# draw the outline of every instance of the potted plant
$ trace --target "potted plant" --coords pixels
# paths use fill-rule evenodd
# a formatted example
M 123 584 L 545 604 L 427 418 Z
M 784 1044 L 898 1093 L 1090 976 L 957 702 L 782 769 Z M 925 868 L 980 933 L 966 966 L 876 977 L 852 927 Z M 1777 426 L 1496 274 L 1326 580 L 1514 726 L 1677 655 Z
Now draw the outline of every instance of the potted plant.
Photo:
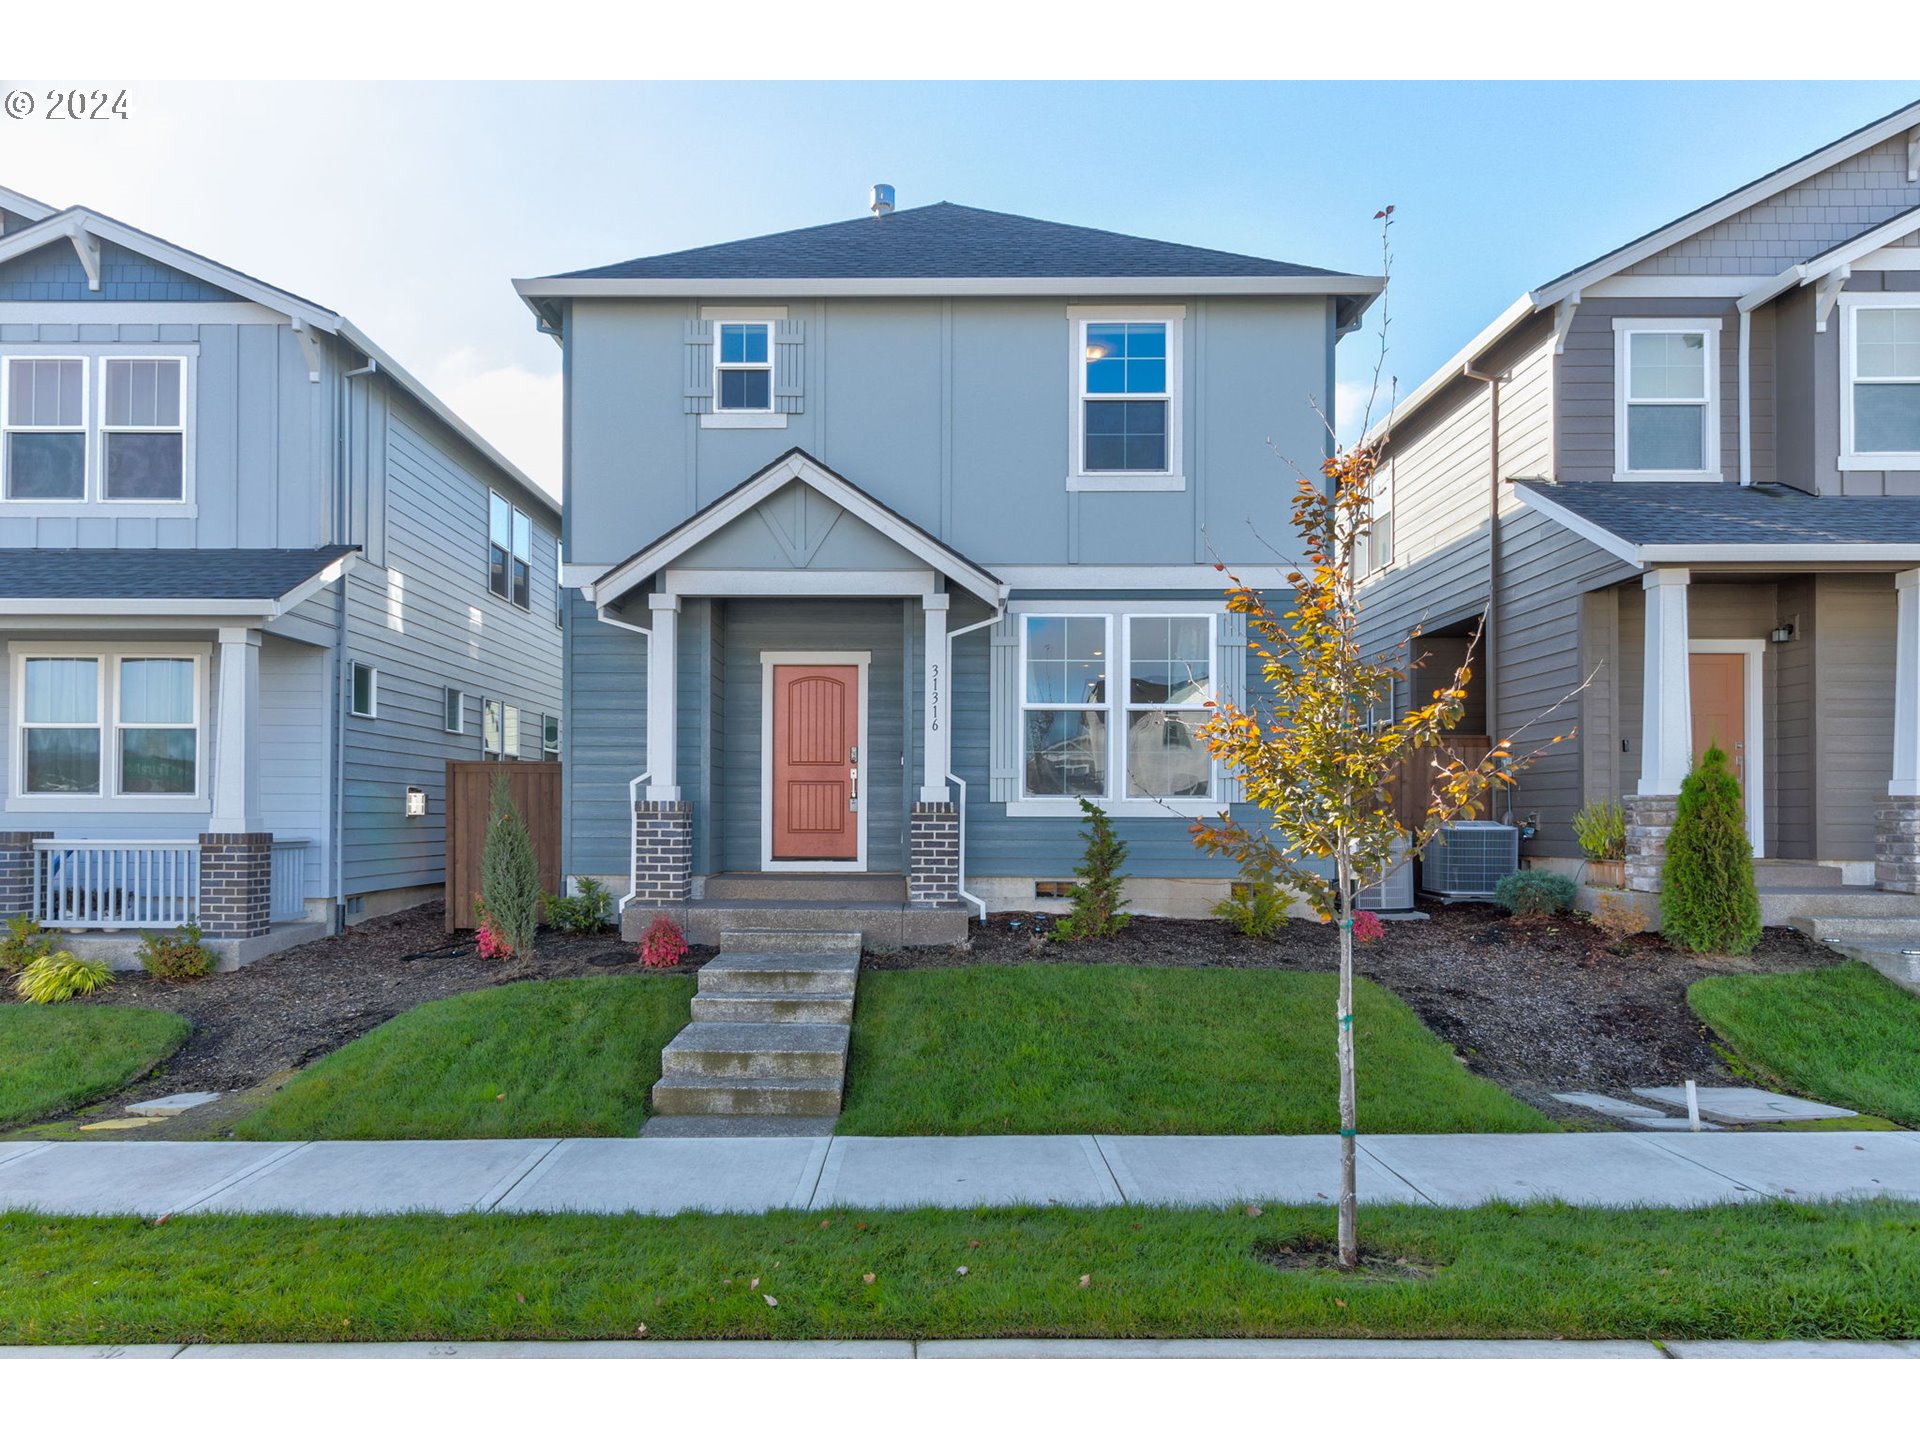
M 1587 859 L 1585 881 L 1598 888 L 1625 888 L 1626 831 L 1624 809 L 1618 801 L 1587 801 L 1573 817 L 1572 826 L 1577 842 Z

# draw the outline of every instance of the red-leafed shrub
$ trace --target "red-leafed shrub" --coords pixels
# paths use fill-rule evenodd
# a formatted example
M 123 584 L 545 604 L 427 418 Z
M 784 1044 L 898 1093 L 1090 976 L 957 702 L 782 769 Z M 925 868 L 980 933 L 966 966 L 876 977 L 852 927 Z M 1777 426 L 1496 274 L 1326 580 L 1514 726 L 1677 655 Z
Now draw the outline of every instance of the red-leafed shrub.
M 666 912 L 657 912 L 653 917 L 639 945 L 639 953 L 642 964 L 652 968 L 671 968 L 679 964 L 688 953 L 688 945 L 680 928 Z

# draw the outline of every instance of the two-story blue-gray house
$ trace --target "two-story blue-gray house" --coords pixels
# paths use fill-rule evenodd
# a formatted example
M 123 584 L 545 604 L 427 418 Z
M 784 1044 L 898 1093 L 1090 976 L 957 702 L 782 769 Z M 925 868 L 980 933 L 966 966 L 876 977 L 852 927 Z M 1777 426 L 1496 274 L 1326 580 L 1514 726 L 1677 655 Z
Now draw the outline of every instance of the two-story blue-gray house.
M 1223 610 L 1219 558 L 1270 584 L 1282 576 L 1293 462 L 1313 474 L 1326 454 L 1335 346 L 1381 289 L 1380 279 L 945 204 L 895 211 L 888 187 L 877 187 L 870 217 L 517 282 L 518 292 L 565 351 L 566 867 L 624 892 L 629 930 L 658 908 L 682 908 L 697 939 L 730 924 L 857 925 L 871 942 L 963 939 L 968 907 L 1051 908 L 1082 852 L 1082 796 L 1119 818 L 1136 910 L 1194 914 L 1225 892 L 1232 875 L 1192 849 L 1189 824 L 1234 802 L 1234 785 L 1195 737 L 1209 696 L 1238 693 L 1245 671 L 1244 629 Z
M 560 642 L 555 595 L 559 513 L 542 491 L 341 315 L 86 208 L 61 209 L 0 189 L 0 735 L 0 916 L 31 912 L 51 928 L 121 938 L 96 943 L 126 961 L 136 934 L 196 918 L 227 961 L 242 961 L 347 922 L 431 897 L 443 880 L 444 764 L 450 758 L 555 756 L 560 740 Z

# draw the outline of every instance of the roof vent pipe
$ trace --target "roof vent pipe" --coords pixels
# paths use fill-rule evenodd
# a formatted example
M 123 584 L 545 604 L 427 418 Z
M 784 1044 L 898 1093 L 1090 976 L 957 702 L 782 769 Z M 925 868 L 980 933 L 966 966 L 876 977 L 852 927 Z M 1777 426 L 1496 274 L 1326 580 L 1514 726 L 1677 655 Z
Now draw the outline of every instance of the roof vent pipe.
M 869 208 L 877 218 L 892 212 L 895 207 L 895 189 L 891 184 L 880 183 L 871 186 Z

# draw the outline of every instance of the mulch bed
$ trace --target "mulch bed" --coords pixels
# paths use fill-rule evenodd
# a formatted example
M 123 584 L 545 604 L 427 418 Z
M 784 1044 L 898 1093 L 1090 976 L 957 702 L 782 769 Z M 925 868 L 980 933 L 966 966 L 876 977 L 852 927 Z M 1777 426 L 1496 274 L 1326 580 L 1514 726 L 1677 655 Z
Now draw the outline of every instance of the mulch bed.
M 395 1016 L 426 1002 L 513 981 L 599 975 L 691 973 L 715 953 L 696 946 L 676 970 L 648 970 L 638 963 L 636 948 L 609 931 L 597 936 L 573 937 L 542 931 L 532 963 L 482 961 L 471 933 L 445 934 L 442 908 L 437 902 L 359 924 L 346 932 L 273 955 L 243 968 L 184 984 L 157 981 L 143 972 L 120 972 L 110 990 L 82 1002 L 166 1009 L 186 1016 L 195 1026 L 190 1038 L 156 1075 L 132 1087 L 120 1098 L 130 1101 L 175 1091 L 239 1091 L 327 1054 Z
M 1705 1083 L 1737 1083 L 1684 998 L 1691 982 L 1712 975 L 1803 970 L 1839 964 L 1842 958 L 1794 930 L 1768 929 L 1755 953 L 1746 957 L 1694 956 L 1650 935 L 1633 937 L 1613 951 L 1602 933 L 1576 918 L 1519 920 L 1488 904 L 1438 907 L 1427 921 L 1389 921 L 1383 939 L 1357 948 L 1357 971 L 1396 993 L 1478 1073 L 1558 1118 L 1590 1126 L 1604 1123 L 1593 1113 L 1554 1102 L 1550 1092 L 1580 1089 L 1622 1092 L 1634 1086 L 1677 1084 L 1689 1077 Z M 868 968 L 895 969 L 962 964 L 1092 963 L 1330 971 L 1337 967 L 1337 932 L 1330 926 L 1295 919 L 1274 941 L 1249 940 L 1219 922 L 1138 917 L 1113 941 L 1059 943 L 1040 939 L 1054 923 L 1049 915 L 995 914 L 973 928 L 972 951 L 909 951 L 865 958 Z

